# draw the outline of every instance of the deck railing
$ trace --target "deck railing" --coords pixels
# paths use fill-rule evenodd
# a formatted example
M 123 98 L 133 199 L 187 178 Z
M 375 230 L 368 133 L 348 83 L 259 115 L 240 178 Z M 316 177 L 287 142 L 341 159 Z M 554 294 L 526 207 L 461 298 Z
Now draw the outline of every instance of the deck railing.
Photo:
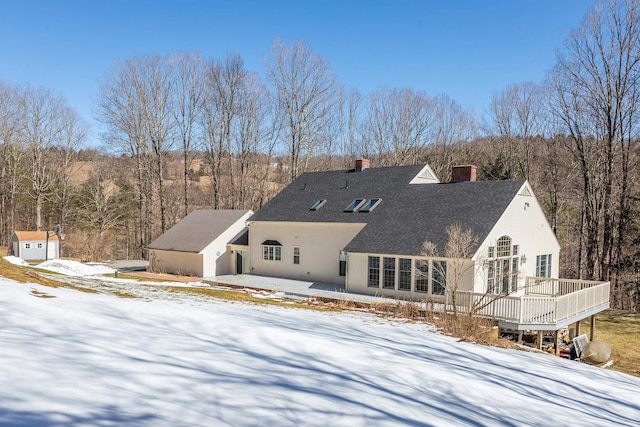
M 447 292 L 445 299 L 446 310 L 473 314 L 521 324 L 554 324 L 609 303 L 610 282 L 603 282 L 563 279 L 527 278 L 525 292 L 522 296 L 482 294 L 465 291 Z

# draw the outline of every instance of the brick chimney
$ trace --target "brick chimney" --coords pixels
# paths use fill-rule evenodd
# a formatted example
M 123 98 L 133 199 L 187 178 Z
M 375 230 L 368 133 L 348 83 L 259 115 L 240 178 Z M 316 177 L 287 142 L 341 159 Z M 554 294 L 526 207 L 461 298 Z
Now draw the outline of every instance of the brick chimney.
M 355 170 L 358 171 L 362 171 L 370 167 L 370 160 L 368 159 L 357 159 L 355 162 Z
M 457 166 L 453 166 L 451 174 L 451 182 L 471 181 L 472 182 L 476 181 L 476 176 L 477 166 L 471 165 L 461 165 Z

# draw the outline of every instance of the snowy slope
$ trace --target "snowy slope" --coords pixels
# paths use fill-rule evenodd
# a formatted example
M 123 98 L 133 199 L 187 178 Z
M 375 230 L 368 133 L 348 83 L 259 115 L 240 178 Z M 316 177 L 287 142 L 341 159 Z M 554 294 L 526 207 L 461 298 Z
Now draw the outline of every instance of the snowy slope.
M 87 294 L 61 288 L 50 288 L 0 279 L 0 425 L 29 425 L 260 426 L 493 425 L 636 425 L 640 417 L 640 378 L 539 354 L 488 348 L 465 343 L 435 333 L 426 325 L 390 321 L 358 313 L 323 313 L 305 310 L 186 298 L 179 300 L 123 299 L 108 295 Z M 42 292 L 55 298 L 37 296 L 31 291 Z

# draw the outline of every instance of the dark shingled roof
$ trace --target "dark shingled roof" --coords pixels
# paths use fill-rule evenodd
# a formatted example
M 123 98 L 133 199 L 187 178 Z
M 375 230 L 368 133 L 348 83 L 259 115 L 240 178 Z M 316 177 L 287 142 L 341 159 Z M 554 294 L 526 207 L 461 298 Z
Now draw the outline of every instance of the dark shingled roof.
M 248 221 L 367 223 L 364 228 L 344 249 L 348 251 L 355 252 L 416 255 L 422 252 L 424 242 L 429 241 L 436 244 L 441 251 L 446 243 L 446 230 L 448 226 L 457 223 L 472 230 L 479 238 L 478 245 L 486 237 L 522 186 L 525 181 L 488 181 L 422 184 L 408 184 L 421 171 L 424 165 L 407 166 L 366 169 L 362 171 L 337 171 L 305 173 L 284 189 L 251 217 Z M 381 198 L 382 202 L 371 212 L 344 212 L 345 208 L 356 198 Z M 320 199 L 327 199 L 326 203 L 315 212 L 309 208 Z
M 149 249 L 199 253 L 249 211 L 247 210 L 197 210 L 192 212 L 150 244 Z

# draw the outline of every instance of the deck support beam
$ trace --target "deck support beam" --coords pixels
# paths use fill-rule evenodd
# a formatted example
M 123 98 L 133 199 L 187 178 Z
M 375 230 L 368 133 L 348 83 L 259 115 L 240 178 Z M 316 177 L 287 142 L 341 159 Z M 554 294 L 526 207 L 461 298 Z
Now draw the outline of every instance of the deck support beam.
M 590 318 L 590 341 L 593 341 L 595 336 L 595 315 L 592 315 Z
M 575 325 L 575 336 L 580 336 L 580 321 L 577 321 Z
M 542 350 L 543 332 L 542 330 L 538 330 L 537 333 L 537 348 L 538 350 Z
M 560 346 L 559 348 L 559 329 L 558 329 L 554 331 L 554 351 L 556 356 L 557 356 L 561 355 L 559 353 Z

